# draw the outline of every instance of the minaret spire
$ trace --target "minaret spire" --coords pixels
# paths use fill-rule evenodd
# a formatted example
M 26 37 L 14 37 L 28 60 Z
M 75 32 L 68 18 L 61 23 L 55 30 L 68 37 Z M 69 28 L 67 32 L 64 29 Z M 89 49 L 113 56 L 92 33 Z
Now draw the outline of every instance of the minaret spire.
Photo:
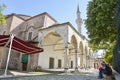
M 77 16 L 76 23 L 78 27 L 78 31 L 81 35 L 81 26 L 83 22 L 81 16 L 80 15 L 81 13 L 79 9 L 79 3 L 77 7 L 77 13 L 76 11 Z
M 77 9 L 77 13 L 80 13 L 79 6 L 79 5 L 78 3 Z

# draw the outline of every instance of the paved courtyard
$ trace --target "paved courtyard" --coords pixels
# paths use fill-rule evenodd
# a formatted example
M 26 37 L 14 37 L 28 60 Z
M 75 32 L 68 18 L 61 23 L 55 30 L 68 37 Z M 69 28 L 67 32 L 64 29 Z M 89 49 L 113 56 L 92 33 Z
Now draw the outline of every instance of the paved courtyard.
M 14 75 L 12 77 L 4 78 L 0 77 L 2 78 L 0 80 L 99 80 L 101 80 L 96 77 L 98 76 L 98 70 L 92 69 L 88 69 L 90 70 L 79 70 L 79 72 L 65 73 L 55 73 L 57 74 L 53 73 L 39 72 L 35 72 L 23 73 L 12 71 L 10 72 Z M 103 80 L 105 79 L 100 79 Z

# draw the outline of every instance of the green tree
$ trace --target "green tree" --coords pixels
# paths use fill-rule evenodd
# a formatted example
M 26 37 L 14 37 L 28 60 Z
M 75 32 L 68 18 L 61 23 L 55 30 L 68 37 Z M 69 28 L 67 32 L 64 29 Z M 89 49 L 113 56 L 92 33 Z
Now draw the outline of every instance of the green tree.
M 0 4 L 0 24 L 5 25 L 6 24 L 6 20 L 4 14 L 3 15 L 3 11 L 7 6 L 4 4 Z
M 101 48 L 106 48 L 106 44 L 109 45 L 109 43 L 113 42 L 115 40 L 117 32 L 116 34 L 116 30 L 114 20 L 114 12 L 115 4 L 115 0 L 93 0 L 89 2 L 87 9 L 87 18 L 85 22 L 86 23 L 86 27 L 88 31 L 87 34 L 88 32 L 88 36 L 90 39 L 90 43 L 92 43 L 92 45 L 96 45 Z
M 106 51 L 106 55 L 105 57 L 107 62 L 110 62 L 112 59 L 112 55 L 114 55 L 113 52 L 116 41 L 117 34 L 117 30 L 115 26 L 116 26 L 115 23 L 115 16 L 114 18 L 115 12 L 115 8 L 116 0 L 93 0 L 89 1 L 89 3 L 87 9 L 87 18 L 85 22 L 86 26 L 87 31 L 88 30 L 87 34 L 88 32 L 88 38 L 89 36 L 91 47 L 94 49 L 92 50 L 100 49 L 104 49 Z M 118 64 L 117 63 L 117 62 L 114 61 L 114 63 Z
M 110 43 L 108 47 L 107 45 L 106 54 L 104 56 L 106 62 L 107 62 L 112 65 L 113 65 L 112 61 L 113 63 L 112 59 L 113 61 L 113 53 L 116 42 L 112 42 L 114 43 Z

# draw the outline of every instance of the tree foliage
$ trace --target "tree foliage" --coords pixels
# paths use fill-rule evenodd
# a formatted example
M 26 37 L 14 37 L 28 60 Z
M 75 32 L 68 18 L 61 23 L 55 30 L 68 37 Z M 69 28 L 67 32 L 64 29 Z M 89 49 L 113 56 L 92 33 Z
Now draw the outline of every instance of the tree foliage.
M 4 4 L 0 4 L 0 24 L 5 25 L 6 23 L 5 17 L 3 13 L 3 11 L 7 6 Z
M 114 40 L 114 42 L 109 44 L 109 46 L 107 46 L 106 52 L 104 56 L 106 62 L 112 65 L 113 65 L 113 53 L 116 42 Z
M 106 51 L 106 55 L 105 56 L 106 61 L 110 63 L 112 60 L 113 62 L 113 67 L 116 71 L 120 73 L 120 0 L 91 0 L 88 5 L 87 10 L 87 19 L 85 23 L 86 23 L 86 27 L 88 31 L 88 35 L 90 39 L 91 47 L 92 45 L 93 49 L 101 49 L 101 48 L 105 50 Z
M 87 9 L 87 18 L 85 22 L 86 23 L 86 27 L 88 31 L 87 34 L 88 32 L 88 36 L 90 40 L 91 48 L 92 46 L 93 50 L 100 49 L 104 49 L 106 54 L 104 57 L 107 62 L 111 64 L 112 64 L 113 54 L 114 47 L 116 42 L 117 32 L 116 26 L 115 23 L 115 16 L 114 18 L 115 12 L 115 7 L 116 1 L 114 0 L 93 0 L 89 1 L 89 3 Z
M 85 22 L 86 23 L 86 27 L 88 31 L 87 34 L 88 32 L 88 36 L 90 39 L 91 46 L 95 49 L 102 48 L 102 49 L 106 49 L 107 46 L 109 46 L 109 44 L 116 40 L 116 35 L 117 33 L 114 21 L 114 14 L 115 4 L 115 0 L 93 0 L 89 1 L 89 3 L 87 9 L 87 18 Z

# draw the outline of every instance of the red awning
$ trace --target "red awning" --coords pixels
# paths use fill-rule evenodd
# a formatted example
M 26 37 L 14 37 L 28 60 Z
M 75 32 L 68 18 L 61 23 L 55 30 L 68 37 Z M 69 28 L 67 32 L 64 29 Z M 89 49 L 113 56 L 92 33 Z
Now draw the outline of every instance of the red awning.
M 43 52 L 43 49 L 30 44 L 30 43 L 24 41 L 14 36 L 14 38 L 12 44 L 12 49 L 13 49 L 26 54 L 31 54 L 36 53 Z M 10 35 L 0 35 L 0 47 L 4 47 L 5 46 L 9 48 L 10 46 Z

